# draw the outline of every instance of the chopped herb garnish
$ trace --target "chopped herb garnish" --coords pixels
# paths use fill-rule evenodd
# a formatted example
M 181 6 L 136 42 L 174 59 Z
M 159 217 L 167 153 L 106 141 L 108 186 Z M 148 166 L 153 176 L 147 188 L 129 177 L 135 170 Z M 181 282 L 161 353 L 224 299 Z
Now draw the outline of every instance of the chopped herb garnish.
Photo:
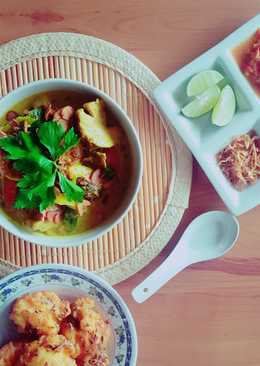
M 76 211 L 70 208 L 66 208 L 64 214 L 64 224 L 71 230 L 75 228 L 77 224 L 78 219 L 78 215 Z
M 79 139 L 73 128 L 71 128 L 65 135 L 63 139 L 63 141 L 60 145 L 57 150 L 57 156 L 59 157 L 74 146 L 78 143 Z
M 62 192 L 65 193 L 67 199 L 70 201 L 82 202 L 82 201 L 84 197 L 84 190 L 76 184 L 71 181 L 59 172 L 58 173 L 59 181 Z
M 43 120 L 44 112 L 42 108 L 35 108 L 31 110 L 25 115 L 16 117 L 17 122 L 22 122 L 26 121 L 30 125 L 37 122 L 41 122 Z
M 72 128 L 66 133 L 61 125 L 53 121 L 45 122 L 39 129 L 38 134 L 40 141 L 48 150 L 51 156 L 54 160 L 58 159 L 61 155 L 70 149 L 78 143 L 79 139 L 73 128 Z
M 92 201 L 99 197 L 101 192 L 99 187 L 96 185 L 89 182 L 87 182 L 87 184 L 85 186 L 85 198 L 91 201 Z
M 43 123 L 38 127 L 34 128 L 27 133 L 21 131 L 15 136 L 4 137 L 0 139 L 0 148 L 4 150 L 7 154 L 6 158 L 13 161 L 13 167 L 22 174 L 22 178 L 18 181 L 17 186 L 19 190 L 14 206 L 16 208 L 38 208 L 41 212 L 54 203 L 55 198 L 54 189 L 57 176 L 61 189 L 69 201 L 82 202 L 84 195 L 84 190 L 68 179 L 59 171 L 59 167 L 56 161 L 62 154 L 70 149 L 78 143 L 79 139 L 72 127 L 66 134 L 62 127 L 56 122 L 52 121 Z M 49 152 L 50 156 L 45 155 Z M 39 122 L 35 119 L 35 123 Z

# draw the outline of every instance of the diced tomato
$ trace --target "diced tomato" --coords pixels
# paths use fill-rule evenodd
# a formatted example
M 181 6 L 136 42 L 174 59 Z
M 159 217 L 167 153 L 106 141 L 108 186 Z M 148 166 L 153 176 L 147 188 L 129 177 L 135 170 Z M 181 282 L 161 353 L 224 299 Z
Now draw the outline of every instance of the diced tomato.
M 106 150 L 107 162 L 108 166 L 110 166 L 120 177 L 121 171 L 121 158 L 120 153 L 118 147 L 115 146 Z
M 17 194 L 17 188 L 16 181 L 6 178 L 4 178 L 3 185 L 3 196 L 4 204 L 6 208 L 11 208 L 13 205 L 15 201 Z

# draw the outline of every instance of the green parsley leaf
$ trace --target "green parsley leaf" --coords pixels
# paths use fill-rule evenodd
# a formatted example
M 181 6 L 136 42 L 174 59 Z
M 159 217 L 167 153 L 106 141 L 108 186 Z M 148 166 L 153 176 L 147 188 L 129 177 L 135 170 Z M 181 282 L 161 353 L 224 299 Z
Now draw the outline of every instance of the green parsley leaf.
M 14 207 L 17 208 L 39 208 L 46 207 L 54 202 L 54 192 L 51 193 L 49 187 L 54 191 L 54 187 L 56 176 L 56 172 L 54 169 L 54 163 L 42 154 L 41 150 L 36 144 L 30 133 L 21 132 L 15 137 L 7 137 L 0 139 L 0 147 L 7 152 L 7 159 L 14 160 L 13 167 L 23 174 L 23 177 L 17 183 L 19 190 Z
M 56 176 L 56 172 L 49 176 L 40 172 L 37 173 L 29 174 L 23 176 L 23 178 L 19 180 L 17 184 L 19 188 L 19 192 L 15 202 L 15 208 L 38 208 L 41 212 L 51 205 L 53 205 L 55 200 L 54 185 Z
M 10 154 L 6 157 L 10 160 L 13 160 L 25 158 L 27 156 L 28 152 L 22 145 L 19 141 L 18 137 L 12 136 L 7 136 L 9 137 L 4 137 L 0 139 L 0 147 L 1 149 Z
M 58 123 L 54 121 L 45 122 L 45 123 L 41 125 L 38 131 L 38 135 L 41 143 L 47 148 L 51 155 L 54 160 L 58 159 L 60 156 L 73 147 L 78 143 L 79 139 L 73 128 L 72 128 L 65 134 L 63 127 Z
M 17 183 L 18 188 L 25 189 L 31 188 L 32 187 L 39 181 L 39 177 L 40 173 L 38 172 L 34 173 L 31 173 L 23 176 Z
M 71 181 L 64 176 L 64 175 L 59 172 L 58 173 L 59 181 L 62 192 L 65 193 L 66 198 L 70 201 L 81 202 L 83 201 L 84 195 L 84 190 L 76 184 Z
M 55 180 L 56 176 L 56 172 L 55 171 L 52 175 L 40 174 L 38 174 L 38 178 L 36 177 L 33 183 L 33 188 L 31 185 L 30 187 L 30 191 L 28 192 L 29 198 L 31 198 L 35 195 L 41 197 L 41 198 L 45 198 L 46 192 L 49 187 L 54 187 Z
M 34 121 L 30 127 L 30 132 L 37 129 L 38 128 L 45 122 L 42 121 L 35 121 L 35 123 Z
M 48 187 L 48 188 L 45 193 L 45 197 L 42 197 L 42 200 L 39 206 L 40 213 L 41 211 L 42 213 L 45 209 L 54 204 L 55 199 L 55 195 L 53 187 Z
M 51 156 L 55 161 L 56 157 L 58 148 L 61 141 L 64 136 L 64 130 L 62 126 L 56 122 L 52 121 L 48 122 L 46 122 L 40 126 L 39 130 L 38 131 L 38 135 L 41 143 L 47 148 L 50 153 Z
M 28 191 L 26 190 L 20 189 L 16 198 L 16 200 L 13 207 L 18 209 L 31 208 L 38 208 L 39 206 L 39 199 L 36 197 L 32 198 L 34 199 L 29 199 L 28 196 Z
M 60 147 L 58 148 L 56 158 L 58 158 L 67 151 L 73 147 L 79 142 L 79 138 L 75 132 L 73 126 L 65 135 Z
M 39 154 L 36 158 L 35 161 L 37 161 L 38 166 L 46 172 L 50 174 L 52 172 L 54 165 L 54 163 L 43 155 Z M 33 157 L 32 160 L 34 160 Z
M 33 162 L 40 168 L 50 173 L 52 172 L 53 162 L 43 155 L 42 154 L 39 148 L 35 143 L 29 133 L 21 132 L 16 136 L 11 136 L 5 137 L 0 139 L 0 146 L 4 151 L 8 153 L 5 159 L 12 160 L 17 160 L 17 161 L 22 159 L 28 162 L 29 166 Z M 24 161 L 20 166 L 20 171 L 25 173 L 29 170 L 27 168 L 26 171 L 22 171 L 21 167 L 26 165 Z
M 81 202 L 84 197 L 84 190 L 76 184 L 71 181 L 58 171 L 58 167 L 55 162 L 56 159 L 78 143 L 79 139 L 73 128 L 66 133 L 61 125 L 54 121 L 44 122 L 40 121 L 41 115 L 36 113 L 34 120 L 29 132 L 20 132 L 15 136 L 8 136 L 0 139 L 0 146 L 6 153 L 6 159 L 13 160 L 13 167 L 22 174 L 22 178 L 16 183 L 19 189 L 14 206 L 16 208 L 36 208 L 42 211 L 55 203 L 55 194 L 54 189 L 57 173 L 62 192 L 65 193 L 66 198 L 70 201 Z M 47 159 L 45 147 L 49 152 L 52 157 Z
M 29 151 L 36 153 L 40 153 L 40 149 L 39 148 L 34 142 L 30 134 L 24 132 L 20 132 L 17 137 L 18 137 L 19 141 L 20 140 L 24 147 L 25 148 Z
M 38 170 L 38 166 L 36 162 L 28 160 L 28 159 L 22 159 L 14 161 L 13 166 L 14 169 L 22 173 L 27 174 L 34 172 Z

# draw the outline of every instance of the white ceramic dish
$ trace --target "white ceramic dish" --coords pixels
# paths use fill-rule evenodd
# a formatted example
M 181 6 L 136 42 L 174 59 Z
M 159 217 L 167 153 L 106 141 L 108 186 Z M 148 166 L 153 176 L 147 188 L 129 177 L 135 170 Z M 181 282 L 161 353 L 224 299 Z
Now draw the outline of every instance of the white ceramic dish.
M 223 174 L 218 165 L 216 159 L 216 154 L 222 149 L 229 144 L 234 137 L 248 132 L 253 130 L 260 135 L 260 100 L 251 85 L 241 72 L 237 62 L 233 54 L 233 50 L 251 37 L 260 26 L 260 15 L 258 15 L 226 38 L 214 47 L 174 74 L 164 81 L 154 92 L 154 98 L 164 116 L 168 119 L 187 145 L 205 172 L 219 194 L 231 212 L 236 215 L 241 214 L 254 207 L 260 203 L 260 179 L 255 185 L 249 186 L 241 192 L 235 189 Z M 215 69 L 219 71 L 229 80 L 235 92 L 237 103 L 237 110 L 233 120 L 225 127 L 218 127 L 211 124 L 209 113 L 198 118 L 190 119 L 181 114 L 181 108 L 189 102 L 186 93 L 186 89 L 188 82 L 192 76 L 199 72 L 208 69 Z
M 3 116 L 7 111 L 11 109 L 13 105 L 27 97 L 33 95 L 43 92 L 61 90 L 80 92 L 86 93 L 86 98 L 94 98 L 99 97 L 104 100 L 108 109 L 116 118 L 125 132 L 130 144 L 133 174 L 129 178 L 130 180 L 128 192 L 121 205 L 107 220 L 98 226 L 93 228 L 82 234 L 67 236 L 47 236 L 32 232 L 10 220 L 7 215 L 0 211 L 0 225 L 12 233 L 28 241 L 39 244 L 55 247 L 66 247 L 79 245 L 95 239 L 111 229 L 122 220 L 132 205 L 136 197 L 140 187 L 143 169 L 143 162 L 140 142 L 134 127 L 130 120 L 126 114 L 117 103 L 112 100 L 109 96 L 96 88 L 80 82 L 63 79 L 49 79 L 34 82 L 18 88 L 0 100 L 0 116 Z
M 137 357 L 137 335 L 134 321 L 125 303 L 118 293 L 106 282 L 92 273 L 81 270 L 76 267 L 60 265 L 40 265 L 27 268 L 16 272 L 0 280 L 0 346 L 13 339 L 17 333 L 13 325 L 9 319 L 10 308 L 15 299 L 27 293 L 46 290 L 56 292 L 60 297 L 72 300 L 80 296 L 90 296 L 100 305 L 110 322 L 114 331 L 114 348 L 111 352 L 111 362 L 110 366 L 135 366 Z

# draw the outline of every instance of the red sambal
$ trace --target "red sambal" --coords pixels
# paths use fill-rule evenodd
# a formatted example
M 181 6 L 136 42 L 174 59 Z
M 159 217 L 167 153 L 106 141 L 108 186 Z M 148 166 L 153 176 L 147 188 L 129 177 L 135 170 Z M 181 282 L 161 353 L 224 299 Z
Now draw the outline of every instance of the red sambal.
M 256 89 L 260 92 L 260 29 L 255 33 L 252 44 L 244 56 L 242 60 L 241 68 L 242 70 L 245 75 Z

